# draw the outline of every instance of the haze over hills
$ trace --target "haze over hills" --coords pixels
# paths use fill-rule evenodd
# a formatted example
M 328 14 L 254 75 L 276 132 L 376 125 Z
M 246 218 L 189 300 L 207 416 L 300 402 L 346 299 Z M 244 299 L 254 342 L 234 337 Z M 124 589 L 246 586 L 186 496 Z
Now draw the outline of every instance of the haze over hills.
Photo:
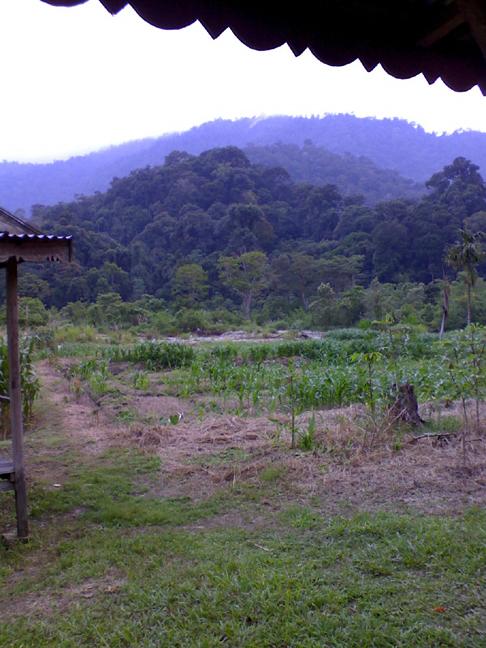
M 196 127 L 186 132 L 132 142 L 89 154 L 47 164 L 0 163 L 0 205 L 13 210 L 20 208 L 29 211 L 32 204 L 51 204 L 70 200 L 77 195 L 87 195 L 107 189 L 113 177 L 124 177 L 134 169 L 163 164 L 166 155 L 175 150 L 198 154 L 211 148 L 232 145 L 244 149 L 251 162 L 283 166 L 295 180 L 321 184 L 334 183 L 344 193 L 362 193 L 369 203 L 396 197 L 417 195 L 421 189 L 414 183 L 423 183 L 437 170 L 459 156 L 466 157 L 486 171 L 486 134 L 472 131 L 441 135 L 426 133 L 422 128 L 397 119 L 358 118 L 350 115 L 329 115 L 324 117 L 271 117 L 262 119 L 218 120 Z M 287 145 L 295 145 L 292 150 Z

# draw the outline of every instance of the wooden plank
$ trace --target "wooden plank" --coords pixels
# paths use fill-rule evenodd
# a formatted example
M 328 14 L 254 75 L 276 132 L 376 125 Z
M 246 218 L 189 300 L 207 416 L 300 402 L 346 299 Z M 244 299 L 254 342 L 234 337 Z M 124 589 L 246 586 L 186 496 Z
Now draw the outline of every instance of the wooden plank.
M 27 500 L 25 479 L 21 393 L 19 343 L 18 306 L 17 285 L 17 262 L 15 258 L 10 258 L 7 263 L 6 276 L 7 331 L 8 347 L 9 373 L 10 419 L 14 470 L 15 474 L 15 491 L 17 522 L 17 534 L 20 539 L 26 539 L 28 535 Z
M 486 8 L 483 0 L 459 0 L 459 4 L 466 18 L 473 36 L 485 59 L 486 59 Z
M 423 47 L 430 47 L 434 45 L 439 41 L 443 39 L 460 26 L 465 23 L 465 17 L 462 13 L 458 13 L 451 16 L 441 24 L 430 32 L 421 38 L 418 44 Z
M 0 478 L 4 475 L 8 475 L 12 473 L 14 473 L 14 466 L 12 461 L 10 460 L 0 460 Z
M 0 480 L 0 492 L 14 490 L 14 483 L 10 481 L 1 479 L 3 480 Z

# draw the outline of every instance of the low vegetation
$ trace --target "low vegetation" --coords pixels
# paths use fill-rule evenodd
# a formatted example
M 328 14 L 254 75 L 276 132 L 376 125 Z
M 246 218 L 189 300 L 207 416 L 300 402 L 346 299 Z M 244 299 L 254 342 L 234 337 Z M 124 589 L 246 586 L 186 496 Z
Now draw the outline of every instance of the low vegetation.
M 366 329 L 341 329 L 315 341 L 290 338 L 265 342 L 210 342 L 199 344 L 115 340 L 103 333 L 75 329 L 59 343 L 42 335 L 36 340 L 36 367 L 43 385 L 27 437 L 32 540 L 26 545 L 0 546 L 0 645 L 13 646 L 256 646 L 479 646 L 484 640 L 484 488 L 479 485 L 483 476 L 486 330 L 476 325 L 442 338 L 386 319 Z M 388 417 L 397 384 L 413 383 L 425 423 L 417 429 Z M 13 500 L 7 493 L 0 499 L 0 526 L 4 529 L 13 523 Z M 428 485 L 414 488 L 427 473 Z M 443 496 L 446 483 L 455 495 Z M 415 492 L 404 505 L 403 494 Z

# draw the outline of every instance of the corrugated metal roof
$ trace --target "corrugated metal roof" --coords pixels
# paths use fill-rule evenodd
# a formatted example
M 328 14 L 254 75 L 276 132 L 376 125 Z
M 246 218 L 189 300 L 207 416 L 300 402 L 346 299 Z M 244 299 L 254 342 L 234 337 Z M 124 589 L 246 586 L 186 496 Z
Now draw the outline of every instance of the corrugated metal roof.
M 9 259 L 14 258 L 19 262 L 27 261 L 40 263 L 45 262 L 59 261 L 69 263 L 72 259 L 72 237 L 68 236 L 13 234 L 4 232 L 0 232 L 0 263 L 3 264 Z
M 47 240 L 52 241 L 72 241 L 72 235 L 63 236 L 42 234 L 15 234 L 7 232 L 0 232 L 0 240 L 7 240 L 15 242 L 16 241 L 20 242 L 28 240 L 39 241 Z
M 21 219 L 4 208 L 0 207 L 0 232 L 5 226 L 9 227 L 7 231 L 11 231 L 13 233 L 18 233 L 18 230 L 25 233 L 30 234 L 41 234 L 40 230 L 31 224 Z
M 297 57 L 308 48 L 323 63 L 339 66 L 359 59 L 368 72 L 379 64 L 392 76 L 403 79 L 422 74 L 430 84 L 440 78 L 453 90 L 465 92 L 477 84 L 486 95 L 486 3 L 482 0 L 332 0 L 302 0 L 298 3 L 267 0 L 99 0 L 113 14 L 129 4 L 147 22 L 164 29 L 180 29 L 198 20 L 214 39 L 228 28 L 247 46 L 259 50 L 271 49 L 286 43 Z M 71 6 L 80 4 L 86 0 L 41 0 L 52 5 Z

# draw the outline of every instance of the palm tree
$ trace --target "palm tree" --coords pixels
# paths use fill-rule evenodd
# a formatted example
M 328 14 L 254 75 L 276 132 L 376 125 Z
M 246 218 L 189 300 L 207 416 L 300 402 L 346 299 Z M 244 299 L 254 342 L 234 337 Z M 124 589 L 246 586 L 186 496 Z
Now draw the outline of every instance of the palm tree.
M 472 233 L 465 228 L 459 230 L 460 240 L 449 247 L 446 253 L 446 260 L 447 264 L 457 271 L 463 271 L 466 287 L 467 309 L 467 325 L 471 325 L 471 294 L 477 278 L 476 265 L 483 259 L 484 255 L 482 248 L 481 239 L 484 237 L 482 232 Z

